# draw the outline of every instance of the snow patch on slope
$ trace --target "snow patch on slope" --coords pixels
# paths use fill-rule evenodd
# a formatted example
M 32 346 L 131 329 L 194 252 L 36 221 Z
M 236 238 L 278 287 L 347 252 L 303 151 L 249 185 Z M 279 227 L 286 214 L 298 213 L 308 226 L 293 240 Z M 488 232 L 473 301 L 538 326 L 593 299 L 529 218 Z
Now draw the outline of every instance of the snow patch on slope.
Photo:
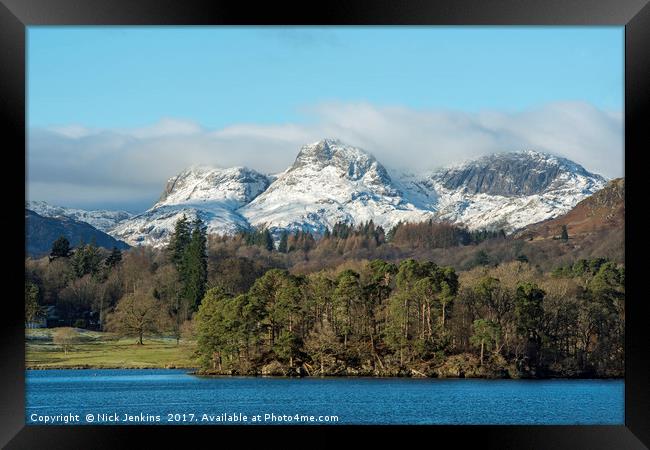
M 87 210 L 50 205 L 49 203 L 42 201 L 26 201 L 26 208 L 42 216 L 52 218 L 59 218 L 64 217 L 89 224 L 101 231 L 107 232 L 121 222 L 132 217 L 132 214 L 125 211 L 93 210 Z
M 253 170 L 241 167 L 223 169 L 204 167 L 193 167 L 168 180 L 166 187 L 159 201 L 149 210 L 121 223 L 112 230 L 110 234 L 124 240 L 132 245 L 151 245 L 159 248 L 167 243 L 177 221 L 184 215 L 190 220 L 200 217 L 205 223 L 209 234 L 233 234 L 240 230 L 249 228 L 248 221 L 235 211 L 253 199 L 270 185 L 270 178 Z
M 433 193 L 438 198 L 435 204 L 437 220 L 464 224 L 471 229 L 502 229 L 509 233 L 528 225 L 566 213 L 580 201 L 604 187 L 608 181 L 604 178 L 588 172 L 581 166 L 569 160 L 551 155 L 532 151 L 524 151 L 492 155 L 438 171 L 423 180 L 410 182 L 419 189 Z
M 370 221 L 389 229 L 401 221 L 416 222 L 432 218 L 432 213 L 418 208 L 406 198 L 385 169 L 372 155 L 358 148 L 345 145 L 335 139 L 327 139 L 302 147 L 293 165 L 279 176 L 266 191 L 239 211 L 253 226 L 266 227 L 272 231 L 300 229 L 318 234 L 340 222 L 356 224 Z

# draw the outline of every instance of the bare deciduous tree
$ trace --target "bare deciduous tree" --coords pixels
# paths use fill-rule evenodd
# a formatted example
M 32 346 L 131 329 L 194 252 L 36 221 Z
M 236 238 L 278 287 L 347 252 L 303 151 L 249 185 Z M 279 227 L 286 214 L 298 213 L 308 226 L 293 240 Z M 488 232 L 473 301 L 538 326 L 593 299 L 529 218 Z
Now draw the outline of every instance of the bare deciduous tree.
M 77 332 L 72 328 L 68 327 L 63 327 L 56 330 L 53 335 L 53 340 L 54 344 L 59 346 L 63 348 L 65 355 L 68 351 L 70 346 L 78 341 L 79 336 Z
M 134 336 L 138 338 L 138 344 L 142 345 L 144 335 L 148 333 L 160 333 L 166 328 L 167 322 L 167 315 L 165 309 L 161 303 L 153 298 L 149 290 L 142 289 L 125 295 L 118 303 L 115 309 L 109 316 L 107 320 L 107 329 L 124 336 Z

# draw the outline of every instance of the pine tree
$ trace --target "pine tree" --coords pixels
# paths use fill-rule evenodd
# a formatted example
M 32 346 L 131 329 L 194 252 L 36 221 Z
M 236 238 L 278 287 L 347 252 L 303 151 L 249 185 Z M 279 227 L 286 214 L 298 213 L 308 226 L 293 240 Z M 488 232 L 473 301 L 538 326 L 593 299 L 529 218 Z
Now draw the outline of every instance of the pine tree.
M 120 250 L 115 246 L 114 246 L 110 255 L 106 258 L 105 263 L 106 266 L 110 268 L 114 268 L 115 267 L 121 262 L 122 258 L 122 254 Z
M 400 221 L 393 227 L 389 229 L 385 236 L 385 240 L 388 242 L 392 241 L 402 225 L 402 222 Z
M 473 322 L 472 328 L 473 333 L 469 341 L 476 347 L 480 348 L 480 365 L 483 366 L 484 362 L 484 355 L 485 347 L 496 346 L 500 338 L 501 330 L 498 324 L 492 321 L 484 319 L 478 319 Z
M 186 250 L 190 242 L 191 236 L 190 225 L 185 215 L 184 215 L 176 222 L 174 231 L 172 235 L 168 246 L 168 250 L 170 258 L 180 273 L 182 272 L 181 266 L 183 262 Z
M 69 257 L 71 253 L 70 243 L 68 239 L 61 235 L 52 245 L 50 254 L 49 259 L 51 261 L 57 258 L 64 257 Z
M 517 325 L 517 330 L 520 335 L 528 341 L 527 350 L 527 356 L 534 363 L 537 355 L 537 351 L 541 345 L 542 339 L 541 332 L 544 317 L 543 302 L 546 293 L 534 283 L 526 282 L 519 285 L 516 290 L 515 297 L 515 314 Z
M 490 258 L 488 254 L 485 250 L 479 250 L 476 255 L 475 260 L 475 264 L 481 266 L 486 266 L 490 264 Z
M 202 220 L 198 217 L 190 223 L 184 214 L 177 222 L 168 247 L 168 254 L 178 273 L 179 281 L 181 285 L 181 297 L 196 311 L 205 294 L 207 279 L 207 229 Z
M 81 244 L 75 251 L 71 259 L 72 268 L 76 276 L 80 278 L 87 274 L 95 275 L 99 270 L 101 262 L 101 255 L 98 248 L 94 243 L 85 245 Z
M 25 281 L 25 320 L 26 324 L 30 324 L 43 315 L 44 309 L 40 306 L 38 301 L 39 295 L 39 289 L 37 285 L 31 282 Z
M 272 236 L 268 229 L 264 229 L 262 233 L 263 239 L 263 241 L 262 246 L 271 252 L 274 248 L 274 244 Z
M 347 346 L 349 336 L 352 332 L 352 322 L 353 306 L 361 301 L 362 297 L 362 291 L 359 279 L 359 274 L 351 270 L 345 270 L 339 276 L 337 282 L 337 286 L 333 293 L 333 313 L 338 331 L 343 335 L 345 348 Z
M 273 350 L 278 357 L 289 362 L 289 366 L 293 367 L 294 358 L 298 355 L 301 342 L 298 335 L 300 320 L 301 318 L 299 304 L 301 297 L 300 282 L 297 278 L 285 273 L 282 280 L 275 293 L 276 299 L 270 312 L 274 320 L 281 329 L 274 343 Z
M 191 224 L 191 235 L 189 243 L 183 257 L 181 277 L 184 285 L 183 294 L 195 311 L 200 304 L 205 294 L 207 279 L 207 230 L 205 225 L 201 219 L 197 217 Z
M 285 231 L 283 231 L 281 237 L 278 247 L 278 252 L 283 253 L 287 253 L 288 249 L 288 233 Z
M 566 225 L 562 225 L 561 234 L 561 240 L 566 241 L 564 242 L 568 241 L 569 237 L 567 227 Z

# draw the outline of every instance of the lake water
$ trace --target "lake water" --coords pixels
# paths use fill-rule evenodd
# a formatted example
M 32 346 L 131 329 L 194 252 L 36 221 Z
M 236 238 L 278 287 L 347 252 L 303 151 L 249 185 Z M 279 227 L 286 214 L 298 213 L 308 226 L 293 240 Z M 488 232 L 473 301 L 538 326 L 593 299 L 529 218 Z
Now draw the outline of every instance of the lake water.
M 189 375 L 184 370 L 46 370 L 26 371 L 26 424 L 33 424 L 175 424 L 297 424 L 301 423 L 380 424 L 624 424 L 624 380 L 508 380 L 369 378 L 306 378 L 302 379 L 234 377 L 203 378 Z

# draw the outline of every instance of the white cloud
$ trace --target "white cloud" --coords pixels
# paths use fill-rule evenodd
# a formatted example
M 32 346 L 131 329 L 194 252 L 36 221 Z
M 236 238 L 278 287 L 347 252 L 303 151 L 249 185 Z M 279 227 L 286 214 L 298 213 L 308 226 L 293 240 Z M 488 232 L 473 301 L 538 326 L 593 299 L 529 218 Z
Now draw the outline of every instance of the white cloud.
M 131 130 L 123 130 L 122 132 L 142 139 L 163 137 L 186 136 L 194 135 L 204 131 L 202 127 L 196 123 L 191 121 L 171 118 L 163 118 L 156 123 L 150 126 Z
M 28 147 L 28 174 L 30 198 L 60 204 L 74 204 L 82 192 L 91 193 L 99 203 L 133 202 L 152 203 L 159 195 L 167 179 L 186 167 L 193 165 L 210 165 L 224 167 L 243 165 L 268 173 L 280 172 L 293 162 L 300 146 L 329 136 L 371 151 L 386 167 L 421 172 L 493 152 L 534 149 L 564 156 L 581 164 L 589 170 L 610 177 L 623 176 L 623 114 L 603 111 L 583 102 L 558 102 L 530 110 L 515 112 L 484 111 L 473 113 L 454 111 L 415 110 L 410 108 L 377 106 L 366 103 L 331 103 L 318 105 L 305 109 L 306 123 L 269 125 L 241 124 L 211 131 L 192 121 L 167 118 L 145 128 L 105 130 L 88 129 L 78 125 L 30 131 Z
M 62 136 L 74 139 L 80 138 L 92 134 L 93 130 L 78 124 L 71 124 L 73 125 L 61 126 L 55 126 L 47 129 L 53 132 Z

